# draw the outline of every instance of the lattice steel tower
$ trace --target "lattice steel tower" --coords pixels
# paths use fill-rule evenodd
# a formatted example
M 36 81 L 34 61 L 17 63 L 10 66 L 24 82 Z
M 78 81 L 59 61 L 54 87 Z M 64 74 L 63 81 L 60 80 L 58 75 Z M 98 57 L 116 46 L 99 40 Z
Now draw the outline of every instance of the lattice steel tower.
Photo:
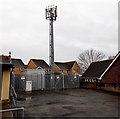
M 49 62 L 51 73 L 50 74 L 51 78 L 50 82 L 51 88 L 54 88 L 55 84 L 54 71 L 54 42 L 53 27 L 53 22 L 56 21 L 57 13 L 57 6 L 51 5 L 53 6 L 48 6 L 45 10 L 46 16 L 46 20 L 49 20 Z

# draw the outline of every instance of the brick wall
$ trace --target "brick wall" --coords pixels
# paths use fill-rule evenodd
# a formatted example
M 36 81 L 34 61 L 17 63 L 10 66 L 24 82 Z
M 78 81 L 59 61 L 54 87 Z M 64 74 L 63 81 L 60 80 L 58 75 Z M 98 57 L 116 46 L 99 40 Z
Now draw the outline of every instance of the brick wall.
M 103 77 L 101 82 L 104 83 L 120 83 L 120 56 L 111 67 Z

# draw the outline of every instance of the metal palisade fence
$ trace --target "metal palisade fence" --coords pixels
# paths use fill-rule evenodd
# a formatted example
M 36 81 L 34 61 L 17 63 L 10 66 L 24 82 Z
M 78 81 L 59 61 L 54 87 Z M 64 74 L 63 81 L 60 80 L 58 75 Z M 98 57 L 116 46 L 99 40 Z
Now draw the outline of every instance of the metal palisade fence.
M 48 90 L 53 88 L 57 89 L 66 88 L 76 88 L 80 86 L 80 79 L 79 75 L 65 75 L 61 74 L 57 75 L 59 74 L 54 75 L 54 81 L 55 79 L 54 87 L 50 87 L 50 74 L 46 74 L 42 73 L 44 74 L 31 74 L 17 75 L 13 75 L 12 78 L 12 82 L 14 87 L 16 91 L 27 91 L 42 90 Z

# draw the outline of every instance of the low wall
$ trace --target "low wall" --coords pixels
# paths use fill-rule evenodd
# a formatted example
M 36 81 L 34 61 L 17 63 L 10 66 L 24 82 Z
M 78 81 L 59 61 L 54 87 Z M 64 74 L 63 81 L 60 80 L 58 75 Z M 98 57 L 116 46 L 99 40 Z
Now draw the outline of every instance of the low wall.
M 82 86 L 80 87 L 85 88 L 93 88 L 93 85 L 90 83 L 84 83 L 80 85 Z
M 113 92 L 120 93 L 120 84 L 110 84 L 100 83 L 96 83 L 96 85 L 95 87 L 95 83 L 81 83 L 81 87 L 84 88 L 88 88 L 102 90 L 109 91 Z
M 120 93 L 120 87 L 114 87 L 110 86 L 106 86 L 104 87 L 97 87 L 97 89 L 109 91 L 113 92 Z

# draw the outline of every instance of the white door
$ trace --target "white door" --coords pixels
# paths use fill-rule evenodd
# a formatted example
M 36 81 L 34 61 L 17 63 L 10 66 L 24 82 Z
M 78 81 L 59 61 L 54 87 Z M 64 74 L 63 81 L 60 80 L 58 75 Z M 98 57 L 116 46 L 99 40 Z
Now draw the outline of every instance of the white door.
M 26 91 L 32 91 L 32 81 L 26 81 Z

